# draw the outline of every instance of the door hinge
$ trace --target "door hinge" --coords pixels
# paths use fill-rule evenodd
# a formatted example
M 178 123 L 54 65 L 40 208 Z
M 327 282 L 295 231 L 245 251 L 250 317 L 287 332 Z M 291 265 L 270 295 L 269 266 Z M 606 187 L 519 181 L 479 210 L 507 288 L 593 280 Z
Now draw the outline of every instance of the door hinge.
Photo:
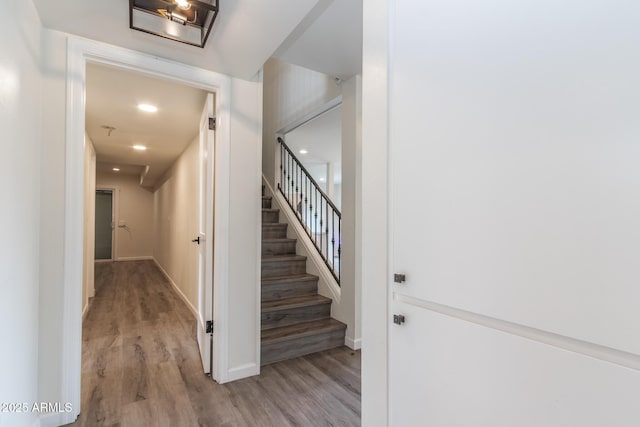
M 393 315 L 393 323 L 397 325 L 402 325 L 405 321 L 405 316 L 403 315 Z
M 405 274 L 394 274 L 394 282 L 397 283 L 402 283 L 406 281 L 406 277 Z
M 206 333 L 213 333 L 213 321 L 209 320 L 210 321 L 206 321 Z
M 210 117 L 209 120 L 209 130 L 216 130 L 216 118 L 214 117 Z

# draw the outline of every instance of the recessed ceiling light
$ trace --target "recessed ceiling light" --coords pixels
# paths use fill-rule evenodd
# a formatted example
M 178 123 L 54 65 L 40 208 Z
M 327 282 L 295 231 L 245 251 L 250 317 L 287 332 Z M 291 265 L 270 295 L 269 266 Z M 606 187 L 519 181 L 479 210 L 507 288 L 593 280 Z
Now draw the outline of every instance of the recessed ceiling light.
M 134 145 L 133 148 L 134 149 L 138 151 L 144 151 L 148 148 L 146 146 L 140 145 Z
M 112 170 L 115 172 L 119 172 L 120 170 L 120 168 L 114 167 Z
M 325 180 L 325 178 L 319 178 L 320 183 L 321 182 L 324 182 Z
M 154 113 L 158 111 L 158 109 L 156 106 L 149 104 L 139 104 L 138 107 L 141 111 L 152 113 Z
M 308 152 L 307 150 L 303 149 L 302 149 L 298 152 L 301 154 L 307 154 Z

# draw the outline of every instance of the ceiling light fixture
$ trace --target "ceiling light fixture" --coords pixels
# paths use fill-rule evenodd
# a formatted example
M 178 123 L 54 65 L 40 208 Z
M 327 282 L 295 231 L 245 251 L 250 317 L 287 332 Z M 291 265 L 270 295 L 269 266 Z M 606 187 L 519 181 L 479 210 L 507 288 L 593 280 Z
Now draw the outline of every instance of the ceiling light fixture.
M 168 39 L 203 48 L 205 45 L 219 11 L 219 0 L 164 0 L 160 1 L 140 0 L 129 0 L 130 28 Z
M 158 109 L 156 106 L 148 104 L 139 104 L 138 107 L 141 111 L 152 113 L 154 113 L 158 111 Z
M 191 5 L 187 0 L 176 0 L 176 5 L 177 3 L 178 7 L 184 10 L 186 10 L 190 9 Z
M 146 146 L 140 145 L 134 145 L 133 148 L 135 150 L 140 151 L 144 151 L 148 148 Z
M 120 168 L 114 167 L 112 170 L 115 172 L 119 172 L 120 170 Z
M 188 21 L 186 17 L 182 15 L 180 15 L 174 12 L 171 12 L 169 15 L 169 19 L 174 22 L 176 22 L 182 25 L 186 25 Z
M 299 150 L 299 153 L 302 154 L 307 154 L 308 152 L 307 150 L 303 149 Z

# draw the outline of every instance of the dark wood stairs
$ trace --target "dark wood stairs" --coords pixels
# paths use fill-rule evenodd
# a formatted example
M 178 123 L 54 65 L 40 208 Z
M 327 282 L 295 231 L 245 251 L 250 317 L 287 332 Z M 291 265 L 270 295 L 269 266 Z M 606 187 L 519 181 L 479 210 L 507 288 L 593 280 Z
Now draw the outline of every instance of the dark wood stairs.
M 279 223 L 279 210 L 271 208 L 272 197 L 265 197 L 263 186 L 262 209 L 262 262 L 261 333 L 261 364 L 264 365 L 344 345 L 346 325 L 330 317 L 332 299 L 317 294 L 318 277 L 306 273 L 306 256 L 296 255 L 296 239 L 287 238 L 287 224 Z

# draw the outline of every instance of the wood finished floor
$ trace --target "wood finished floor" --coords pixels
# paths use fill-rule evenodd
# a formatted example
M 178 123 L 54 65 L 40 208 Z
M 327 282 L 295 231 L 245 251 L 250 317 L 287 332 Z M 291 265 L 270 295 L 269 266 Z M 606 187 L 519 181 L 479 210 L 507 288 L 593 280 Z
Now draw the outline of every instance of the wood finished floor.
M 82 408 L 80 416 L 71 426 L 145 427 L 234 426 L 360 426 L 360 353 L 343 347 L 263 367 L 259 376 L 220 385 L 203 374 L 195 336 L 195 319 L 152 260 L 96 264 L 96 293 L 83 326 L 82 369 Z

